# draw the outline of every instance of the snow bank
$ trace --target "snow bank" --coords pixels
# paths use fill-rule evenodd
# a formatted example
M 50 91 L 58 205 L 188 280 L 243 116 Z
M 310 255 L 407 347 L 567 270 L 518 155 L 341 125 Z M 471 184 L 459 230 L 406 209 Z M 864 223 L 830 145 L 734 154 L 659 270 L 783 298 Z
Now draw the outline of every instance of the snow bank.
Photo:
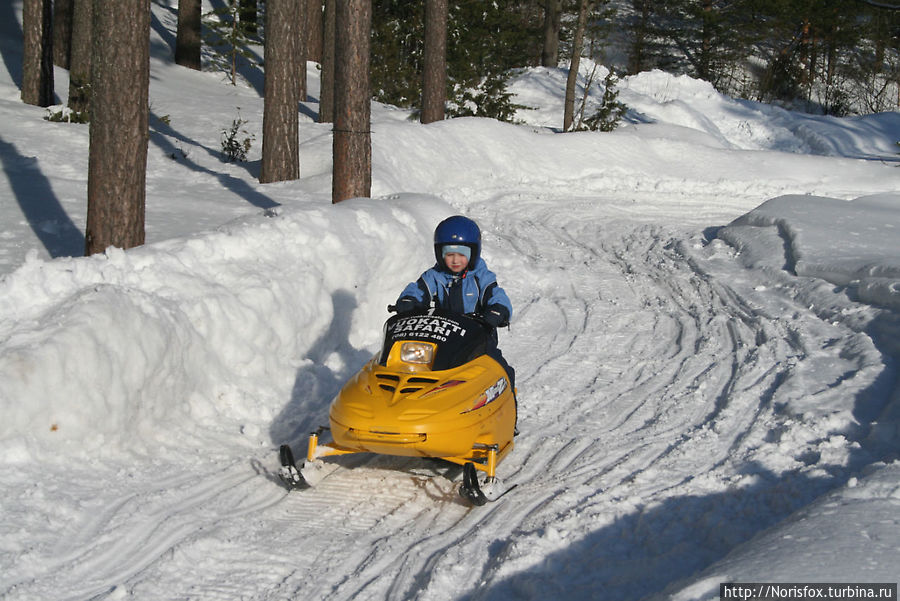
M 867 303 L 900 310 L 900 194 L 886 193 L 846 201 L 833 198 L 790 195 L 771 199 L 721 230 L 717 236 L 741 249 L 745 264 L 755 267 L 773 262 L 772 244 L 779 240 L 784 251 L 780 255 L 784 268 L 800 276 L 820 278 L 840 286 L 850 286 L 858 290 L 859 299 Z
M 427 243 L 434 224 L 452 211 L 445 203 L 421 196 L 391 199 L 389 209 L 383 203 L 350 201 L 335 207 L 309 208 L 243 220 L 207 236 L 174 240 L 125 252 L 111 248 L 103 255 L 46 262 L 34 258 L 0 282 L 0 444 L 3 461 L 22 462 L 45 451 L 88 456 L 129 449 L 144 453 L 160 444 L 176 447 L 205 432 L 246 432 L 248 443 L 272 443 L 260 434 L 288 399 L 299 367 L 316 362 L 340 373 L 345 359 L 359 363 L 377 341 L 386 306 L 407 281 L 425 267 L 431 252 Z M 322 340 L 336 326 L 346 332 L 345 339 Z

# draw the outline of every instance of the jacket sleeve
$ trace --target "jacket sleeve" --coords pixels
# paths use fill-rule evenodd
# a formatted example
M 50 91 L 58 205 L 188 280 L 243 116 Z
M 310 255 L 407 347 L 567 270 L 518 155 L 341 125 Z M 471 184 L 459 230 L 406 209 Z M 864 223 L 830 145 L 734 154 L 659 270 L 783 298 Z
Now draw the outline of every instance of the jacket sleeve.
M 414 300 L 418 304 L 428 307 L 431 303 L 432 295 L 427 282 L 428 278 L 428 272 L 425 272 L 415 281 L 409 283 L 403 290 L 398 298 L 398 302 L 402 299 L 406 298 Z
M 505 310 L 505 321 L 508 322 L 512 316 L 512 307 L 510 299 L 502 287 L 498 286 L 496 275 L 485 266 L 482 273 L 479 274 L 479 280 L 482 286 L 481 300 L 482 310 L 487 311 L 489 307 L 498 306 Z

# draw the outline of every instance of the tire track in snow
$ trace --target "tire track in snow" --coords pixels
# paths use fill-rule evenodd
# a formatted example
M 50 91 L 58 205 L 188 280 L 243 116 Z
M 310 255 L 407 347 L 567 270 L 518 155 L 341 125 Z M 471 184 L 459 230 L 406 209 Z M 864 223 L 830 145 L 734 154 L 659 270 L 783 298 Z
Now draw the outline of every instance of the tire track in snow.
M 757 338 L 754 328 L 734 329 L 720 319 L 697 310 L 690 298 L 704 285 L 699 278 L 687 292 L 664 282 L 692 278 L 691 267 L 674 259 L 665 237 L 653 228 L 641 228 L 620 238 L 613 237 L 609 247 L 580 248 L 574 241 L 582 236 L 567 235 L 552 241 L 556 227 L 541 224 L 544 234 L 526 233 L 518 238 L 551 240 L 544 248 L 558 248 L 566 257 L 550 257 L 553 269 L 569 263 L 570 284 L 565 290 L 547 289 L 520 308 L 510 348 L 515 347 L 521 394 L 523 433 L 501 472 L 525 479 L 516 491 L 500 503 L 481 508 L 442 528 L 411 526 L 371 539 L 372 550 L 352 581 L 345 581 L 333 598 L 417 598 L 449 598 L 458 594 L 460 570 L 453 567 L 480 559 L 485 567 L 483 578 L 490 580 L 500 574 L 490 556 L 509 546 L 503 539 L 527 538 L 568 513 L 586 498 L 608 510 L 610 496 L 620 496 L 647 472 L 657 472 L 716 417 L 717 407 L 735 385 L 741 358 L 719 366 L 710 357 L 732 357 L 741 345 Z M 653 487 L 644 494 L 661 494 L 689 478 L 683 474 Z M 598 287 L 610 298 L 608 312 L 592 314 Z M 514 334 L 540 329 L 552 318 L 550 335 L 536 340 Z M 697 394 L 702 382 L 715 378 L 715 394 Z M 595 495 L 571 494 L 571 487 L 594 489 Z M 541 268 L 528 265 L 529 274 L 540 284 Z M 548 286 L 560 281 L 556 273 L 546 278 Z M 560 419 L 561 415 L 579 415 L 576 419 Z M 452 596 L 445 592 L 456 581 Z M 691 359 L 700 353 L 706 362 Z
M 98 594 L 121 583 L 142 598 L 173 594 L 160 586 L 181 586 L 185 597 L 208 599 L 484 599 L 564 593 L 575 596 L 600 582 L 611 597 L 637 599 L 657 591 L 764 526 L 751 506 L 793 486 L 776 482 L 744 496 L 741 491 L 760 450 L 790 426 L 790 416 L 781 415 L 773 399 L 819 341 L 785 315 L 811 319 L 803 306 L 786 297 L 779 312 L 761 310 L 726 280 L 702 269 L 679 234 L 660 226 L 598 220 L 590 202 L 561 214 L 544 199 L 520 197 L 498 200 L 479 217 L 492 252 L 490 263 L 515 302 L 516 314 L 512 329 L 501 334 L 501 346 L 518 372 L 521 435 L 499 474 L 519 487 L 496 504 L 470 509 L 457 498 L 454 483 L 421 469 L 418 460 L 397 458 L 353 459 L 314 490 L 286 495 L 273 483 L 239 466 L 199 482 L 165 481 L 144 489 L 150 498 L 126 497 L 86 526 L 59 568 L 62 582 L 84 581 L 76 591 Z M 553 590 L 563 580 L 541 577 L 560 568 L 571 570 L 571 591 Z M 18 584 L 15 599 L 42 592 L 32 579 Z M 715 521 L 732 519 L 737 534 L 730 537 Z M 519 202 L 533 202 L 526 212 L 510 210 Z M 276 470 L 274 450 L 261 460 Z M 541 216 L 528 222 L 521 214 Z
M 727 286 L 708 278 L 679 251 L 672 235 L 658 226 L 632 226 L 619 233 L 598 226 L 590 220 L 548 211 L 541 222 L 521 223 L 511 217 L 496 227 L 507 255 L 538 258 L 512 277 L 540 289 L 536 292 L 503 283 L 515 298 L 532 298 L 518 309 L 511 340 L 503 345 L 519 373 L 522 436 L 502 469 L 530 476 L 505 503 L 483 509 L 477 524 L 464 524 L 446 533 L 441 545 L 445 558 L 417 564 L 421 573 L 414 579 L 397 573 L 390 598 L 453 598 L 442 591 L 454 572 L 452 563 L 466 553 L 483 559 L 485 583 L 495 582 L 515 573 L 519 557 L 526 563 L 542 546 L 548 531 L 593 520 L 601 528 L 630 507 L 668 501 L 710 487 L 719 491 L 741 475 L 726 467 L 762 443 L 772 423 L 771 399 L 792 362 L 802 358 L 802 352 L 780 320 L 760 316 Z M 568 278 L 562 290 L 556 288 L 563 270 Z M 598 244 L 587 247 L 578 241 L 592 239 Z M 585 235 L 584 229 L 595 227 L 597 236 Z M 492 213 L 510 213 L 492 206 Z M 546 542 L 547 554 L 556 547 Z
M 262 490 L 256 485 L 259 476 L 243 464 L 218 470 L 210 476 L 183 475 L 163 477 L 149 485 L 136 478 L 132 481 L 136 488 L 109 502 L 67 539 L 61 539 L 51 564 L 41 566 L 40 572 L 25 580 L 13 583 L 1 596 L 5 599 L 84 599 L 109 592 L 166 555 L 203 530 L 212 527 L 218 522 L 258 512 L 278 502 L 284 494 L 276 489 Z M 42 576 L 47 573 L 54 573 L 52 580 Z M 52 583 L 52 590 L 45 589 L 48 581 Z

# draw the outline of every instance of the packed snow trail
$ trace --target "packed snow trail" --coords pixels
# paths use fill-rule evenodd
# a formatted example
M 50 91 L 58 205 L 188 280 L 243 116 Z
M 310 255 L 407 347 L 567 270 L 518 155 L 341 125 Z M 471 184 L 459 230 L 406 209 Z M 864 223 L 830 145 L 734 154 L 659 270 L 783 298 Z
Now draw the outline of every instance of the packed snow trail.
M 835 484 L 829 477 L 817 482 L 797 471 L 804 459 L 783 456 L 765 442 L 775 436 L 800 437 L 773 402 L 790 371 L 808 359 L 805 349 L 832 343 L 826 354 L 835 359 L 845 351 L 828 325 L 828 339 L 821 339 L 819 318 L 786 299 L 767 319 L 726 284 L 697 271 L 694 262 L 680 253 L 678 239 L 664 228 L 623 222 L 600 228 L 594 220 L 548 208 L 545 214 L 530 208 L 540 218 L 496 224 L 492 265 L 507 275 L 503 284 L 519 302 L 513 331 L 501 341 L 519 374 L 521 432 L 516 449 L 499 471 L 519 487 L 499 503 L 475 510 L 460 510 L 448 489 L 437 495 L 418 494 L 383 523 L 353 537 L 352 549 L 310 574 L 297 574 L 295 592 L 339 599 L 542 598 L 556 593 L 581 598 L 641 598 L 689 575 Z M 360 475 L 344 473 L 353 488 L 373 486 Z M 501 257 L 534 257 L 531 263 L 517 266 Z M 808 444 L 813 454 L 822 432 L 815 432 Z M 589 532 L 573 546 L 571 533 Z M 325 586 L 307 588 L 324 577 Z
M 563 210 L 545 198 L 517 195 L 492 199 L 490 208 L 472 207 L 485 232 L 485 253 L 515 302 L 516 314 L 511 331 L 501 333 L 501 346 L 518 373 L 520 424 L 515 450 L 500 466 L 499 475 L 518 488 L 496 503 L 470 509 L 456 493 L 458 471 L 416 459 L 352 456 L 316 489 L 287 494 L 277 481 L 277 443 L 241 457 L 231 450 L 197 446 L 193 466 L 163 458 L 132 471 L 111 458 L 108 469 L 48 467 L 43 482 L 84 482 L 83 489 L 66 492 L 71 503 L 44 508 L 46 520 L 59 521 L 58 540 L 35 539 L 33 553 L 14 562 L 18 570 L 0 592 L 7 599 L 172 598 L 458 599 L 533 598 L 562 594 L 569 598 L 639 599 L 657 593 L 723 556 L 729 550 L 841 482 L 863 451 L 845 439 L 853 416 L 795 406 L 813 391 L 818 404 L 836 396 L 863 396 L 881 370 L 881 358 L 867 337 L 817 317 L 785 276 L 740 268 L 734 249 L 697 233 L 603 215 L 602 200 L 573 202 Z M 319 394 L 298 407 L 326 416 L 332 371 L 306 370 Z M 23 481 L 10 506 L 46 507 L 27 498 L 47 493 Z M 90 482 L 113 482 L 112 490 L 87 491 Z M 828 380 L 813 386 L 804 378 L 824 376 Z M 286 416 L 308 425 L 309 415 Z

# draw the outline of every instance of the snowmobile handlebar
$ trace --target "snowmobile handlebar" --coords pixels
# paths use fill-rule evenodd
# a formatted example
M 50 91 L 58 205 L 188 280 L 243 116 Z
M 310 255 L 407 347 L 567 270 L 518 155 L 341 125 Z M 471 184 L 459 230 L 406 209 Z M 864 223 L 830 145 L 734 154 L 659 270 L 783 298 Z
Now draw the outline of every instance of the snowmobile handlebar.
M 472 313 L 465 313 L 464 316 L 477 322 L 486 328 L 491 329 L 495 328 L 484 318 L 483 314 L 474 312 Z M 390 304 L 386 306 L 389 313 L 398 313 L 399 311 L 396 304 Z M 420 308 L 413 312 L 415 313 L 421 311 L 428 311 L 424 308 Z

